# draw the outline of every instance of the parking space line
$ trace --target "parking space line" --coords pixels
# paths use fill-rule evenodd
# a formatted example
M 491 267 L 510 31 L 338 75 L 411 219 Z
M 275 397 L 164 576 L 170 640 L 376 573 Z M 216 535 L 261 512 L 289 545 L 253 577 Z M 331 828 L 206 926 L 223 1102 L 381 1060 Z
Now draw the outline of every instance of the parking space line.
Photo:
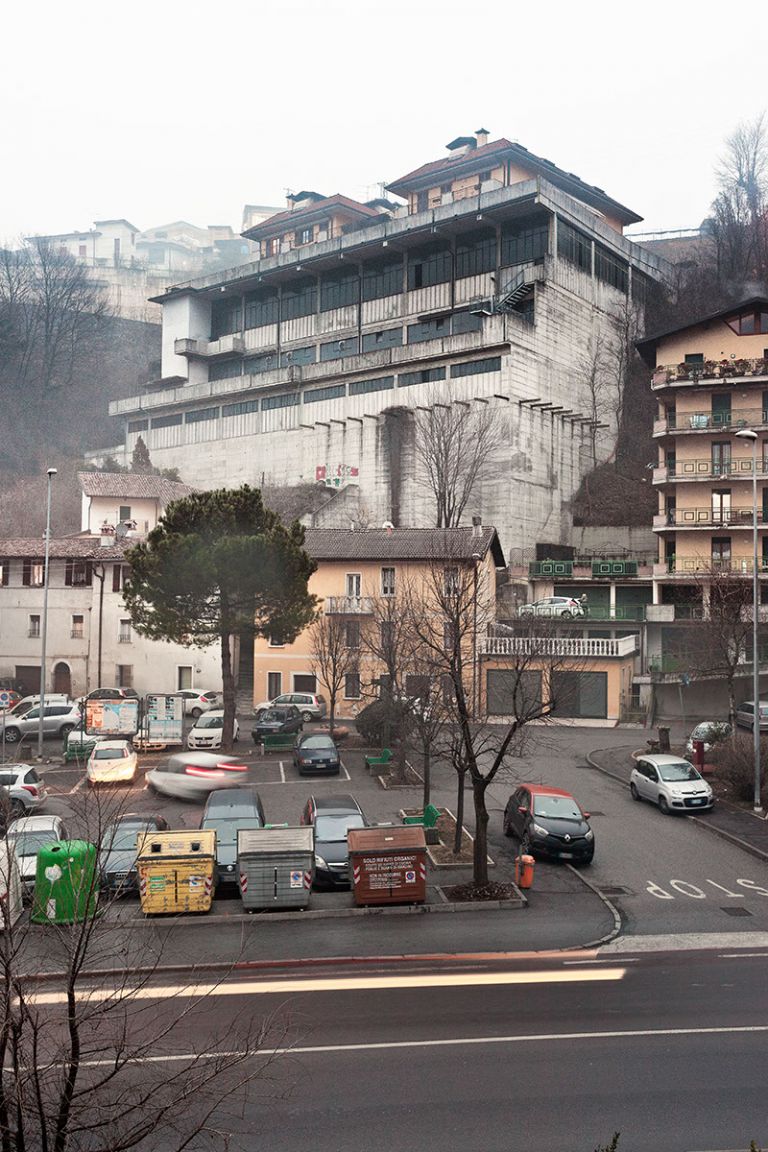
M 343 763 L 341 763 L 341 767 L 343 771 L 344 775 L 344 778 L 348 781 L 352 780 L 351 779 L 346 767 Z
M 69 791 L 66 795 L 72 795 L 79 791 L 83 786 L 87 777 L 83 776 Z
M 281 783 L 285 784 L 286 782 L 284 767 L 283 761 L 281 759 L 279 762 L 279 766 L 281 779 Z

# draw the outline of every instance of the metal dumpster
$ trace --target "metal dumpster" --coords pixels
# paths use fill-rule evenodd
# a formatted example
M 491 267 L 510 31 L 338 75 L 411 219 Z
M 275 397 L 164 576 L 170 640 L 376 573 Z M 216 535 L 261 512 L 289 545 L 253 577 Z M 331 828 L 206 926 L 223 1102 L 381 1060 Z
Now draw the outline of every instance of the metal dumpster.
M 150 833 L 144 836 L 138 845 L 137 858 L 137 869 L 142 912 L 149 914 L 210 911 L 216 879 L 216 853 L 215 832 L 211 830 L 182 830 Z
M 99 887 L 96 873 L 97 853 L 95 845 L 79 840 L 53 842 L 44 846 L 38 852 L 36 867 L 35 887 L 31 920 L 37 923 L 69 924 L 83 921 L 95 913 L 98 900 Z
M 243 904 L 246 909 L 269 908 L 306 908 L 309 903 L 314 873 L 314 830 L 310 827 L 285 827 L 281 828 L 243 829 L 238 831 L 237 849 L 240 890 Z
M 384 826 L 348 830 L 348 841 L 351 878 L 355 903 L 359 905 L 373 905 L 403 903 L 424 903 L 426 899 L 426 842 L 423 828 L 419 826 Z

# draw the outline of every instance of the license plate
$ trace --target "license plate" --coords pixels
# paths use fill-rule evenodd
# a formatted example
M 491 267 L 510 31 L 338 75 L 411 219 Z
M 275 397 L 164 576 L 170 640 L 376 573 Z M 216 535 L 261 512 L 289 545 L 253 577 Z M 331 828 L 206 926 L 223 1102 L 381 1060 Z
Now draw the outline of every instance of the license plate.
M 704 804 L 705 801 L 704 798 L 695 798 L 691 800 L 691 804 L 694 805 L 699 805 Z
M 563 859 L 572 859 L 573 857 L 573 853 L 567 852 L 561 852 L 560 854 L 560 858 Z

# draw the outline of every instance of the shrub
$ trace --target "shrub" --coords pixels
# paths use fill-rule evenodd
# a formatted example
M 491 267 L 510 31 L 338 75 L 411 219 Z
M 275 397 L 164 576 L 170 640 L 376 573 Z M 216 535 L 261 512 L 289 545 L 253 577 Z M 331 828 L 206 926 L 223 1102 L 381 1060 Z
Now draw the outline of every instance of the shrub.
M 391 697 L 386 697 L 374 701 L 363 709 L 355 718 L 358 731 L 365 741 L 372 745 L 384 746 L 386 744 L 396 743 L 407 735 L 414 722 L 412 711 L 406 702 L 396 700 Z
M 754 763 L 752 737 L 738 734 L 731 740 L 726 740 L 716 746 L 711 757 L 716 764 L 718 778 L 729 785 L 732 789 L 734 798 L 744 802 L 752 802 L 754 795 Z M 768 765 L 768 741 L 764 737 L 761 741 L 761 762 L 763 785 L 763 799 L 766 799 L 766 769 Z

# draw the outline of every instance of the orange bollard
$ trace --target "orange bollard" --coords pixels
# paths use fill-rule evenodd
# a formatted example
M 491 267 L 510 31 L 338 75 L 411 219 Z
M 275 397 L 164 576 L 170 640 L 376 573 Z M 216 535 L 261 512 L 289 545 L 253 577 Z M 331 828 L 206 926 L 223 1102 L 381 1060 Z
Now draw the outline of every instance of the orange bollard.
M 534 876 L 534 872 L 535 864 L 533 856 L 526 854 L 515 858 L 515 874 L 514 872 L 515 883 L 522 889 L 528 889 L 532 887 Z

